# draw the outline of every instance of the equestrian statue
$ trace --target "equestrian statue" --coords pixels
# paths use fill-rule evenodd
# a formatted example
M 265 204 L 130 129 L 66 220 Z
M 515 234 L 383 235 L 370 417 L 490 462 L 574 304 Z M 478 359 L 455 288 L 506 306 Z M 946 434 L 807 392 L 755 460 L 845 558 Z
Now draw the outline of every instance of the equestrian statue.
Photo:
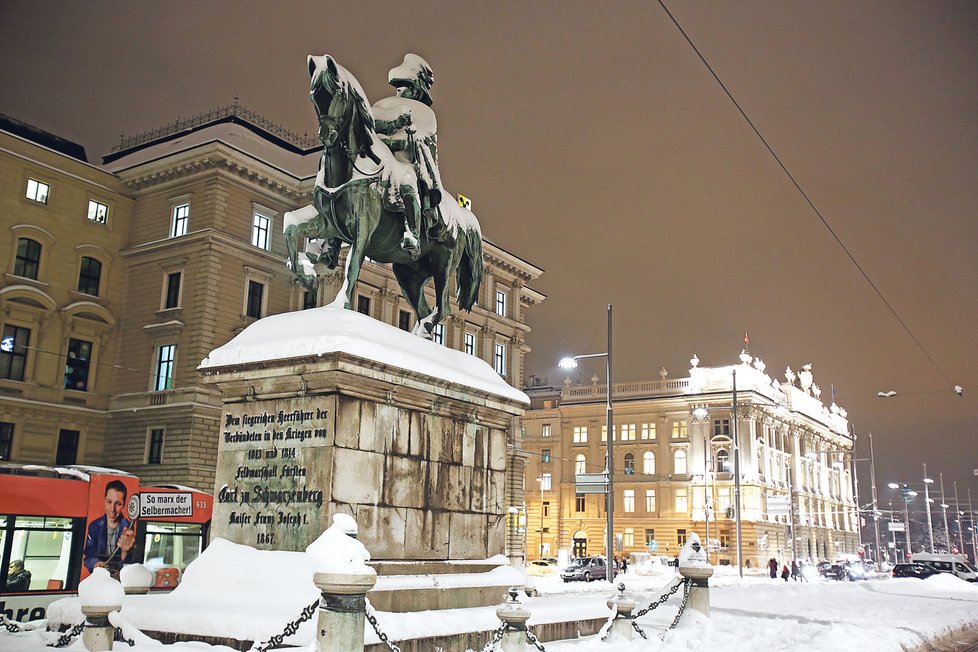
M 450 193 L 443 191 L 438 165 L 436 123 L 430 92 L 435 78 L 429 65 L 418 55 L 406 54 L 401 65 L 389 71 L 389 81 L 397 93 L 370 106 L 358 80 L 329 55 L 309 56 L 310 96 L 319 120 L 319 137 L 324 147 L 315 183 L 312 204 L 285 214 L 284 233 L 289 255 L 288 265 L 298 282 L 312 291 L 318 282 L 311 266 L 318 261 L 330 269 L 337 267 L 341 245 L 349 244 L 344 283 L 332 304 L 350 309 L 354 291 L 365 256 L 376 262 L 389 263 L 405 297 L 418 319 L 413 333 L 431 339 L 438 324 L 451 314 L 449 292 L 451 276 L 455 274 L 458 306 L 468 312 L 476 302 L 483 275 L 482 241 L 479 223 L 472 212 L 459 206 Z M 424 291 L 430 279 L 434 279 L 435 307 L 428 306 Z M 303 252 L 305 259 L 300 258 L 299 243 L 312 241 Z

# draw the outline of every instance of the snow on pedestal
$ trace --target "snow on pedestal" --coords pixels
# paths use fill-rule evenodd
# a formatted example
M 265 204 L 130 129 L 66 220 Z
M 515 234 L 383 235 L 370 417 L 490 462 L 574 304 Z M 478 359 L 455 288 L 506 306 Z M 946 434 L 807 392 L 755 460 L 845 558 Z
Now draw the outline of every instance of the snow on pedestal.
M 106 569 L 100 567 L 94 569 L 91 575 L 79 584 L 78 592 L 82 611 L 87 621 L 83 633 L 83 643 L 90 652 L 107 652 L 112 649 L 112 643 L 114 636 L 114 629 L 107 619 L 109 613 L 120 610 L 125 593 L 122 586 L 118 581 L 114 580 Z
M 131 564 L 123 567 L 120 573 L 120 578 L 125 594 L 145 594 L 153 584 L 155 579 L 155 573 L 142 564 Z
M 706 551 L 702 546 L 699 536 L 694 532 L 689 535 L 679 554 L 679 572 L 686 580 L 691 581 L 687 606 L 690 610 L 698 611 L 708 617 L 710 613 L 709 578 L 713 575 L 714 570 L 707 558 Z

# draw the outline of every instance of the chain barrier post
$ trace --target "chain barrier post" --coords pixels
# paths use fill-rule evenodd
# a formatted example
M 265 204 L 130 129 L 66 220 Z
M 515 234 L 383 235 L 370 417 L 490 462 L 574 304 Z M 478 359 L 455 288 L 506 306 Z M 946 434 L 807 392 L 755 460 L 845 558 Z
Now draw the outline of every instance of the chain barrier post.
M 527 632 L 526 623 L 531 614 L 517 599 L 518 591 L 515 587 L 511 587 L 508 593 L 509 599 L 500 605 L 496 610 L 496 614 L 505 626 L 502 632 L 501 647 L 503 652 L 526 652 Z
M 314 582 L 321 592 L 317 637 L 317 652 L 364 652 L 364 629 L 366 610 L 366 593 L 376 584 L 376 573 L 338 573 L 316 572 L 314 576 Z
M 82 633 L 82 641 L 89 652 L 111 652 L 116 629 L 108 621 L 108 614 L 113 611 L 118 611 L 122 605 L 100 606 L 86 605 L 82 604 L 81 610 L 86 619 L 85 627 Z
M 610 631 L 625 640 L 633 640 L 633 628 L 632 613 L 637 606 L 636 602 L 624 594 L 625 588 L 624 583 L 619 583 L 617 589 L 619 593 L 610 597 L 607 601 L 607 605 L 614 613 L 614 619 Z
M 701 552 L 698 540 L 691 545 L 695 553 L 689 564 L 680 559 L 679 572 L 689 584 L 688 605 L 690 609 L 701 612 L 705 617 L 710 618 L 710 596 L 709 579 L 715 571 L 710 564 L 697 563 L 695 554 Z

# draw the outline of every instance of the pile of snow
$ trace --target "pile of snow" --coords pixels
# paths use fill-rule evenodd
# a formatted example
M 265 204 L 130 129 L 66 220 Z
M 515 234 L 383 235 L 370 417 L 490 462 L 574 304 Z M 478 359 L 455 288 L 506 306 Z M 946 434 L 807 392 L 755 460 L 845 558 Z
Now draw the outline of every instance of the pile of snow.
M 466 386 L 526 404 L 530 401 L 524 393 L 510 386 L 483 360 L 411 334 L 351 310 L 326 306 L 319 308 L 273 315 L 255 322 L 226 344 L 214 350 L 201 362 L 199 369 L 203 371 L 231 365 L 325 355 L 334 352 L 345 353 L 404 370 L 417 372 L 452 383 Z
M 113 607 L 117 608 L 122 604 L 125 594 L 122 585 L 116 580 L 112 578 L 109 572 L 104 568 L 99 567 L 94 569 L 91 575 L 79 584 L 78 592 L 81 605 L 85 607 Z
M 333 524 L 306 548 L 306 553 L 310 558 L 317 573 L 348 574 L 353 573 L 369 575 L 376 575 L 375 570 L 365 564 L 371 558 L 364 544 L 352 537 L 358 532 L 355 520 L 347 514 L 340 513 L 333 515 Z

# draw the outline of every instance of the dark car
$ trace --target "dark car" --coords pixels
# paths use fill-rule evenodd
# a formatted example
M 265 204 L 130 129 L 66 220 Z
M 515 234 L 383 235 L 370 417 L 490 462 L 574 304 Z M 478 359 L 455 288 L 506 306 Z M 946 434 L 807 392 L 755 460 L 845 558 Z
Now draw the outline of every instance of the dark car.
M 567 567 L 561 571 L 560 575 L 564 582 L 577 581 L 584 581 L 589 582 L 595 580 L 601 580 L 606 578 L 607 574 L 607 566 L 603 557 L 583 557 L 575 560 Z
M 892 577 L 899 578 L 908 577 L 922 579 L 938 574 L 940 571 L 918 563 L 901 563 L 895 565 L 892 569 Z
M 819 573 L 823 578 L 839 581 L 855 581 L 865 579 L 865 574 L 859 566 L 844 564 L 827 564 L 825 565 L 819 564 Z

